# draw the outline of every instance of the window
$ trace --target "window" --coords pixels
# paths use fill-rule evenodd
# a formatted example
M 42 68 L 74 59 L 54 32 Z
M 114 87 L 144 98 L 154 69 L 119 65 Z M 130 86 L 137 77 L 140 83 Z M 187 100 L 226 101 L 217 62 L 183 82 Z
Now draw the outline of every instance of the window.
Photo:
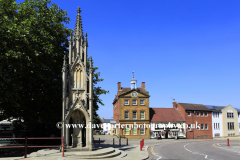
M 227 113 L 227 118 L 233 118 L 233 116 L 234 118 L 233 113 Z
M 208 112 L 205 112 L 205 117 L 208 117 Z
M 145 119 L 144 111 L 141 111 L 140 113 L 140 117 L 141 119 Z
M 108 127 L 106 127 L 106 130 L 108 130 Z
M 240 122 L 239 124 L 239 129 L 240 127 Z
M 191 116 L 191 111 L 189 111 L 187 112 L 188 116 Z
M 137 135 L 137 125 L 134 125 L 133 128 L 133 135 Z
M 240 118 L 240 113 L 238 113 L 238 117 Z
M 137 100 L 132 100 L 132 105 L 137 105 Z
M 200 130 L 200 124 L 197 124 L 197 129 Z
M 133 111 L 133 119 L 137 119 L 137 111 Z
M 219 117 L 219 111 L 217 114 L 217 117 Z
M 173 123 L 173 128 L 177 128 L 177 123 Z
M 205 116 L 204 115 L 204 112 L 201 112 L 201 117 Z
M 220 129 L 220 128 L 219 124 L 221 123 L 218 123 L 218 129 Z
M 214 123 L 214 129 L 216 129 L 216 125 L 215 127 L 216 123 Z
M 197 112 L 197 116 L 199 117 L 200 116 L 200 112 Z
M 205 124 L 205 130 L 208 130 L 208 124 Z
M 129 119 L 129 112 L 127 111 L 125 111 L 125 119 Z
M 125 135 L 129 135 L 129 126 L 127 124 L 125 127 Z
M 172 131 L 172 136 L 178 136 L 178 133 L 180 132 L 176 131 Z
M 228 130 L 234 130 L 234 122 L 228 122 Z
M 144 125 L 141 125 L 140 130 L 140 134 L 142 135 L 146 134 L 145 133 Z
M 201 130 L 204 130 L 204 124 L 201 124 Z
M 140 100 L 140 105 L 144 105 L 144 100 Z
M 188 131 L 191 131 L 191 124 L 188 124 Z
M 124 100 L 124 105 L 129 105 L 129 100 Z

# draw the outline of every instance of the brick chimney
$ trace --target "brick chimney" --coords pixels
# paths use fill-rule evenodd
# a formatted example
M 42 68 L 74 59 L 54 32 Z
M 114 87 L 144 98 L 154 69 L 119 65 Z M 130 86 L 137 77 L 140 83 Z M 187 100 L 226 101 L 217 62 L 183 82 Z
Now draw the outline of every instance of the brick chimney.
M 121 90 L 121 82 L 118 82 L 118 91 Z
M 173 102 L 173 108 L 177 109 L 177 104 L 175 100 L 174 98 L 172 104 Z
M 145 90 L 145 82 L 143 82 L 142 81 L 141 88 Z

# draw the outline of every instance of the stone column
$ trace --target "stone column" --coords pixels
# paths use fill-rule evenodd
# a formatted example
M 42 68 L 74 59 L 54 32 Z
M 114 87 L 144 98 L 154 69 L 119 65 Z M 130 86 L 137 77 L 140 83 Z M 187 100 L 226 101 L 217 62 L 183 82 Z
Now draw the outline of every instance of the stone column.
M 93 131 L 92 127 L 93 117 L 93 69 L 92 56 L 90 59 L 89 79 L 89 112 L 90 116 L 89 125 L 90 125 L 89 132 L 89 150 L 92 150 L 93 146 Z
M 67 82 L 67 70 L 66 61 L 66 57 L 64 54 L 64 61 L 62 71 L 62 101 L 63 99 L 62 104 L 62 127 L 63 125 L 62 130 L 62 137 L 64 137 L 65 139 L 64 138 L 64 143 L 66 143 L 65 126 L 65 121 L 66 105 L 66 98 Z
M 69 128 L 66 127 L 66 144 L 68 148 L 69 146 Z

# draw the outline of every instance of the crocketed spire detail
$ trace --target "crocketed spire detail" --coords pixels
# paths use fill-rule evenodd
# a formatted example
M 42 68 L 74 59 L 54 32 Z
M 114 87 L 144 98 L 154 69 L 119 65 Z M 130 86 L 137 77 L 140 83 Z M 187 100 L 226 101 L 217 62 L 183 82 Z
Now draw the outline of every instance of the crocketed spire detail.
M 78 36 L 82 36 L 83 34 L 82 26 L 82 22 L 81 15 L 80 16 L 81 11 L 80 7 L 78 7 L 77 12 L 78 12 L 75 25 L 74 37 Z

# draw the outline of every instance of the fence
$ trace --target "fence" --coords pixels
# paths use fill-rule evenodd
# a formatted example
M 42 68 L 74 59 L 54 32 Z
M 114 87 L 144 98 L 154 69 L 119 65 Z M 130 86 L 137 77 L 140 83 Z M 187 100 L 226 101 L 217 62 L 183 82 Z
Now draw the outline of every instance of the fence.
M 50 137 L 45 138 L 45 137 L 34 138 L 30 138 L 24 137 L 26 138 L 0 138 L 0 140 L 5 139 L 25 139 L 25 146 L 8 146 L 0 147 L 1 148 L 25 148 L 25 153 L 24 158 L 27 158 L 27 148 L 43 147 L 62 147 L 62 157 L 64 157 L 64 137 L 56 137 L 48 138 Z M 62 143 L 63 141 L 62 145 L 58 146 L 60 145 L 50 146 L 27 146 L 27 140 L 29 139 L 62 139 Z

